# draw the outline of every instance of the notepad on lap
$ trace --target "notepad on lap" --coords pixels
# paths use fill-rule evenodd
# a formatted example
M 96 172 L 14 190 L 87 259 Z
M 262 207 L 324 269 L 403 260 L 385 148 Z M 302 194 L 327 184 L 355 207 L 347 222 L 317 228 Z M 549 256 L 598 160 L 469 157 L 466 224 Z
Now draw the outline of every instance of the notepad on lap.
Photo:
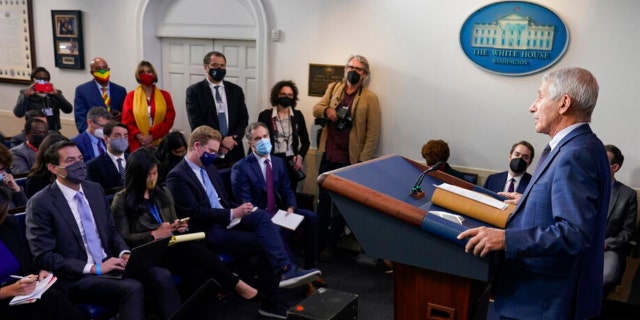
M 25 295 L 20 295 L 16 296 L 10 301 L 9 305 L 11 306 L 32 303 L 36 301 L 41 298 L 42 294 L 50 288 L 57 280 L 57 279 L 52 273 L 48 273 L 50 274 L 45 278 L 40 281 L 37 281 L 36 287 L 32 293 Z
M 292 230 L 296 230 L 297 228 L 304 218 L 304 216 L 294 213 L 287 215 L 287 212 L 283 210 L 279 210 L 272 218 L 273 223 L 285 228 Z

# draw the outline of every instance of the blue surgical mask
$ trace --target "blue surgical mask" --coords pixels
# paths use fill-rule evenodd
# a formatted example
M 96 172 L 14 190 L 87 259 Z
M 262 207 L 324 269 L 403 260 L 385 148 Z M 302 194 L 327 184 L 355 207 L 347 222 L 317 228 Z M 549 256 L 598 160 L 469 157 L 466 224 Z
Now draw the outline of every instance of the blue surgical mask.
M 124 153 L 127 149 L 129 145 L 128 144 L 128 139 L 126 138 L 116 138 L 114 139 L 110 139 L 110 145 L 114 152 L 119 153 Z
M 263 138 L 256 143 L 256 153 L 261 156 L 265 156 L 271 152 L 272 146 L 270 139 L 266 138 Z
M 200 158 L 200 160 L 203 166 L 206 166 L 204 167 L 211 165 L 215 162 L 216 158 L 216 154 L 211 153 L 204 151 L 203 155 Z

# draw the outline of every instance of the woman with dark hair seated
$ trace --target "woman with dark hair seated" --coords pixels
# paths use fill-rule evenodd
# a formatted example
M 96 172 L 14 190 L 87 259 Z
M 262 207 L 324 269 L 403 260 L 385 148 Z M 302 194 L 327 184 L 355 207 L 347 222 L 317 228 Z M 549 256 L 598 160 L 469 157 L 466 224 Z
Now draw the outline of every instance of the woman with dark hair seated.
M 41 298 L 32 303 L 8 306 L 14 296 L 32 293 L 36 286 L 36 280 L 41 280 L 48 276 L 49 272 L 37 269 L 33 263 L 26 239 L 22 234 L 19 225 L 13 216 L 7 214 L 8 210 L 9 194 L 4 190 L 0 190 L 0 262 L 0 311 L 2 320 L 21 319 L 59 319 L 64 320 L 89 319 L 73 305 L 62 292 L 58 291 L 54 286 L 45 291 Z M 19 275 L 24 277 L 20 279 L 13 279 L 10 275 Z
M 50 146 L 60 141 L 68 141 L 69 139 L 58 133 L 52 133 L 47 135 L 41 143 L 36 155 L 34 164 L 27 177 L 25 188 L 25 193 L 29 198 L 53 182 L 55 178 L 48 168 L 45 158 L 45 153 Z
M 159 162 L 158 167 L 158 183 L 163 185 L 169 172 L 183 159 L 187 149 L 187 143 L 183 134 L 179 131 L 172 131 L 164 137 L 156 149 L 155 154 Z
M 116 194 L 111 207 L 117 228 L 129 246 L 135 247 L 154 240 L 186 232 L 188 228 L 188 221 L 181 222 L 177 218 L 172 197 L 166 188 L 157 185 L 158 170 L 157 161 L 152 151 L 145 148 L 140 148 L 128 156 L 125 173 L 125 189 Z M 231 273 L 215 254 L 198 242 L 183 242 L 169 247 L 165 254 L 162 265 L 173 273 L 178 275 L 183 279 L 184 292 L 188 296 L 195 292 L 208 279 L 213 278 L 219 283 L 223 290 L 234 291 L 246 299 L 253 299 L 258 291 Z
M 13 162 L 13 155 L 3 143 L 0 146 L 0 189 L 9 192 L 10 196 L 8 203 L 8 208 L 10 209 L 18 207 L 24 207 L 27 201 L 27 197 L 23 189 L 19 186 L 10 172 L 10 168 Z

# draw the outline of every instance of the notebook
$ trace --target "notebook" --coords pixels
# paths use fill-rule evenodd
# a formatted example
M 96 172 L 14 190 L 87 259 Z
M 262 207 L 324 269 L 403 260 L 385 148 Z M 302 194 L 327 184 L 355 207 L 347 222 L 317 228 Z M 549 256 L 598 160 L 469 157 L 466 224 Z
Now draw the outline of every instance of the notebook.
M 132 249 L 130 257 L 124 270 L 117 270 L 104 274 L 100 275 L 100 277 L 116 279 L 129 278 L 136 277 L 150 268 L 158 265 L 172 237 L 165 237 L 139 246 Z

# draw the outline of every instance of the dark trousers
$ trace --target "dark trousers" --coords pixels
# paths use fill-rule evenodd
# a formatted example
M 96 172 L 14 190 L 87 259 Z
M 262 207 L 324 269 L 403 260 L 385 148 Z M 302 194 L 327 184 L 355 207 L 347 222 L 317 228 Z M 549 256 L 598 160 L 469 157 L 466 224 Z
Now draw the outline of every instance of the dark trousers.
M 119 320 L 140 319 L 145 319 L 144 312 L 144 302 L 145 292 L 153 298 L 156 312 L 161 319 L 167 319 L 181 306 L 181 301 L 172 279 L 171 273 L 166 269 L 158 267 L 152 267 L 136 279 L 114 279 L 102 278 L 91 275 L 84 276 L 69 287 L 69 296 L 72 301 L 96 303 L 112 306 L 118 306 Z
M 225 226 L 215 225 L 205 233 L 207 244 L 214 252 L 243 257 L 258 255 L 258 266 L 257 270 L 260 281 L 259 290 L 269 301 L 278 301 L 279 282 L 282 269 L 293 264 L 283 243 L 277 226 L 271 222 L 269 214 L 263 210 L 258 210 L 242 218 L 240 224 L 228 230 Z
M 295 255 L 291 249 L 290 245 L 286 242 L 294 241 L 296 235 L 300 231 L 302 235 L 304 254 L 304 268 L 308 269 L 317 267 L 317 258 L 318 252 L 317 237 L 318 219 L 316 213 L 312 211 L 304 209 L 297 209 L 296 213 L 305 217 L 296 231 L 294 231 L 280 227 L 280 231 L 281 235 L 284 240 L 291 260 L 295 261 Z
M 332 201 L 329 192 L 325 189 L 319 186 L 318 205 L 316 211 L 318 219 L 318 244 L 319 248 L 334 247 L 346 224 L 344 219 L 339 211 Z M 348 163 L 338 163 L 327 161 L 323 154 L 319 169 L 319 174 L 348 166 Z M 332 215 L 332 209 L 334 214 Z

